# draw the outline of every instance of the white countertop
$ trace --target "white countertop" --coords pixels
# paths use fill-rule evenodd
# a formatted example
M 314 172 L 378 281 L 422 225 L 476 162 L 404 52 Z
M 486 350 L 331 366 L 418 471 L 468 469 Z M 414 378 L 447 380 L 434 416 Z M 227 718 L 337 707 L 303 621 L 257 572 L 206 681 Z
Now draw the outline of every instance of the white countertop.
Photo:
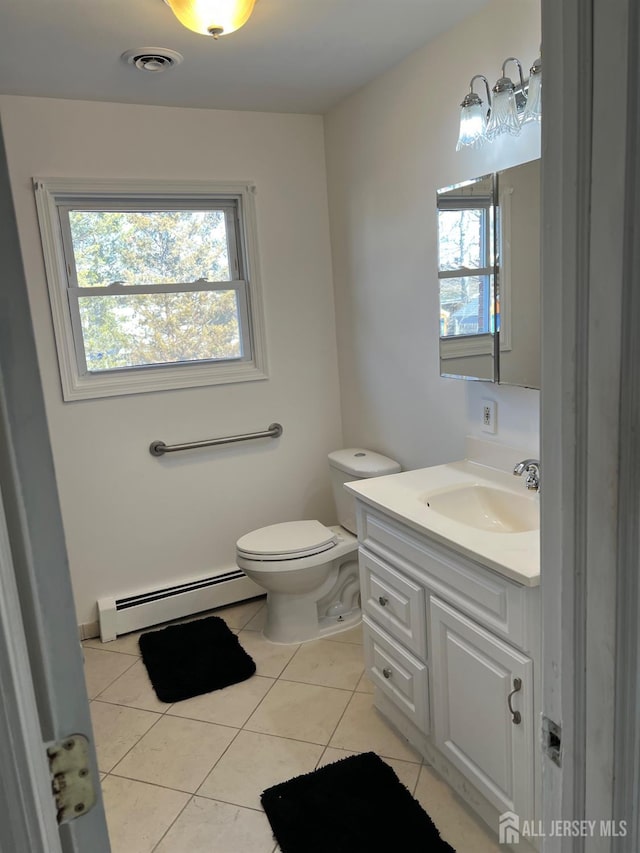
M 503 471 L 470 461 L 457 462 L 347 483 L 344 487 L 359 500 L 383 511 L 417 531 L 482 564 L 508 578 L 528 587 L 538 586 L 540 582 L 540 540 L 539 529 L 516 532 L 497 532 L 475 528 L 428 509 L 424 499 L 426 494 L 458 486 L 471 485 L 489 486 L 534 501 L 539 501 L 539 495 L 527 491 L 523 480 Z

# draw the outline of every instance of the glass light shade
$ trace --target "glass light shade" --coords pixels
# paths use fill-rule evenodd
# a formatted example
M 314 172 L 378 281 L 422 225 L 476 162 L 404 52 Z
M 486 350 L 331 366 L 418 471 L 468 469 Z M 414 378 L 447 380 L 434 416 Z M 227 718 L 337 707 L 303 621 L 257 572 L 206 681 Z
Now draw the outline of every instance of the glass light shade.
M 252 13 L 256 0 L 165 0 L 179 21 L 187 28 L 199 34 L 216 36 L 234 32 L 243 26 L 248 20 Z
M 516 136 L 520 134 L 521 128 L 517 110 L 514 90 L 512 86 L 498 92 L 494 91 L 494 95 L 491 107 L 491 113 L 487 127 L 487 137 L 491 140 L 502 134 L 508 134 Z
M 466 147 L 476 148 L 482 146 L 486 141 L 486 109 L 481 102 L 467 105 L 462 104 L 460 115 L 460 128 L 458 141 L 456 147 L 456 152 Z
M 542 114 L 542 72 L 531 73 L 529 82 L 526 105 L 522 118 L 522 124 L 534 121 L 540 121 Z

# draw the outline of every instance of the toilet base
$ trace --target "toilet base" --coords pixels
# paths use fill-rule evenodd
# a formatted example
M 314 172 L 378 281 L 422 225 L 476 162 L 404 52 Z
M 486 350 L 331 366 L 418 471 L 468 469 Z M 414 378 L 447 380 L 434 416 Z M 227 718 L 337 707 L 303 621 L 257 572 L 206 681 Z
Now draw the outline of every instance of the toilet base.
M 349 611 L 335 615 L 318 617 L 318 603 L 302 596 L 296 601 L 294 596 L 269 592 L 267 596 L 267 617 L 262 633 L 265 639 L 272 643 L 287 645 L 294 643 L 304 643 L 344 631 L 359 625 L 362 620 L 362 611 L 358 606 Z
M 304 602 L 305 607 L 295 608 L 288 595 L 285 602 L 274 602 L 275 594 L 267 594 L 267 618 L 262 634 L 268 641 L 278 644 L 297 644 L 327 637 L 355 627 L 361 623 L 362 616 L 360 607 L 338 616 L 326 616 L 319 619 L 316 602 Z
M 326 617 L 320 621 L 319 626 L 318 638 L 322 638 L 348 630 L 362 623 L 362 614 L 359 607 L 357 611 L 337 617 Z

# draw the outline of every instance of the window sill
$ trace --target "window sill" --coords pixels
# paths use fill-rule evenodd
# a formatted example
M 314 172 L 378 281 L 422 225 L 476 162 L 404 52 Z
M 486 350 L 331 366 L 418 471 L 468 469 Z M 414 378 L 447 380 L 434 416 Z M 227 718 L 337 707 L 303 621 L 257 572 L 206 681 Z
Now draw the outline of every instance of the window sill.
M 86 374 L 82 376 L 62 370 L 62 380 L 63 400 L 74 401 L 189 388 L 268 379 L 268 373 L 251 362 L 224 365 L 216 364 L 208 365 L 198 364 L 169 367 L 164 366 Z

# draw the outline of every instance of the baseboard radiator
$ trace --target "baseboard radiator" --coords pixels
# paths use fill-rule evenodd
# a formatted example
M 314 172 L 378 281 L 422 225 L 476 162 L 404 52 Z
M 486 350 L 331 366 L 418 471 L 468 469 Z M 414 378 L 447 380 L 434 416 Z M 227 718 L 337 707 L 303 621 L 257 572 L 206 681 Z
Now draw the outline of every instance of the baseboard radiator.
M 107 642 L 123 634 L 226 605 L 238 602 L 265 594 L 265 589 L 250 580 L 240 569 L 236 568 L 173 586 L 154 589 L 120 598 L 106 597 L 97 600 L 101 641 Z

